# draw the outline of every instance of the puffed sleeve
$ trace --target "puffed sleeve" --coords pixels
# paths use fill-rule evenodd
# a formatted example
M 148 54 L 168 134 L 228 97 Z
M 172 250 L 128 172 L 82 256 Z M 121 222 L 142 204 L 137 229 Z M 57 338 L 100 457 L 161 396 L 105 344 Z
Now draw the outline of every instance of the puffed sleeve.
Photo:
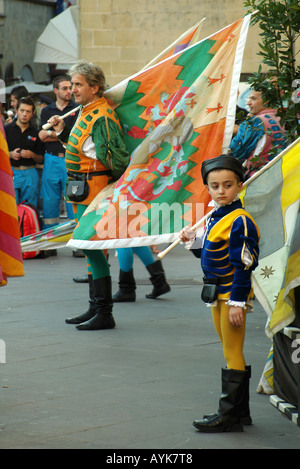
M 240 215 L 233 223 L 230 235 L 229 248 L 229 258 L 230 262 L 235 268 L 235 270 L 230 299 L 234 301 L 246 301 L 251 289 L 251 273 L 258 266 L 259 246 L 259 233 L 257 227 L 250 218 L 245 215 Z
M 239 127 L 238 133 L 232 140 L 230 144 L 230 150 L 231 154 L 242 162 L 244 162 L 251 154 L 255 149 L 258 142 L 265 133 L 264 129 L 263 124 L 260 118 L 255 116 L 245 120 Z
M 92 131 L 92 138 L 95 145 L 96 153 L 97 158 L 109 169 L 111 169 L 112 173 L 114 179 L 119 179 L 129 164 L 130 157 L 125 144 L 122 132 L 118 125 L 113 120 L 108 117 L 107 121 L 109 132 L 109 138 L 108 136 L 106 122 L 104 115 L 95 122 Z M 108 150 L 111 150 L 112 158 L 111 164 L 107 158 Z

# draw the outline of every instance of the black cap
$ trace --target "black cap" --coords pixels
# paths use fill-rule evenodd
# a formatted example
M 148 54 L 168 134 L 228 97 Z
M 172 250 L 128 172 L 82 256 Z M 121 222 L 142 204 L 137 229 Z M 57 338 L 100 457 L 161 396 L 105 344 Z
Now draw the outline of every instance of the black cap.
M 48 105 L 52 103 L 54 101 L 51 98 L 43 94 L 40 94 L 39 97 L 39 101 L 40 103 L 44 103 Z
M 236 158 L 230 155 L 221 155 L 215 158 L 203 161 L 202 165 L 201 170 L 202 177 L 204 184 L 207 184 L 207 177 L 209 172 L 213 170 L 223 169 L 230 170 L 236 173 L 240 179 L 242 183 L 244 179 L 244 174 L 243 167 L 240 161 Z

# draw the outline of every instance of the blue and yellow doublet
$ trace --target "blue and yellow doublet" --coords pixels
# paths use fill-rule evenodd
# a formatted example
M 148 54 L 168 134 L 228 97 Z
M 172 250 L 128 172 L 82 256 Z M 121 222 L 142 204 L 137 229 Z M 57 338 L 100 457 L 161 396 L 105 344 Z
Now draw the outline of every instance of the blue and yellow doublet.
M 243 302 L 248 300 L 251 292 L 251 273 L 258 266 L 259 246 L 259 230 L 255 222 L 249 213 L 243 208 L 240 199 L 229 205 L 222 206 L 215 211 L 207 222 L 203 243 L 201 249 L 191 249 L 196 257 L 201 258 L 201 267 L 206 278 L 221 279 L 218 289 L 218 299 L 228 299 L 239 302 Z

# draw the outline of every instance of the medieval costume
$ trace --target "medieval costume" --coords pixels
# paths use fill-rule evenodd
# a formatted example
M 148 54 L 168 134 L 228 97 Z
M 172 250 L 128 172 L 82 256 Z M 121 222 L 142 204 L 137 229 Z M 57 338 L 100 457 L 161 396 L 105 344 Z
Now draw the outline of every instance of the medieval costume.
M 201 259 L 201 267 L 204 274 L 203 283 L 202 300 L 212 307 L 213 322 L 222 344 L 224 356 L 227 366 L 222 371 L 222 395 L 219 401 L 219 408 L 216 413 L 204 415 L 203 419 L 194 421 L 193 425 L 200 431 L 205 432 L 242 431 L 242 424 L 250 424 L 251 420 L 249 408 L 249 389 L 250 367 L 246 366 L 243 351 L 245 332 L 245 321 L 247 309 L 252 297 L 251 272 L 258 266 L 259 242 L 259 230 L 250 214 L 243 208 L 240 200 L 237 195 L 231 202 L 225 205 L 221 205 L 213 201 L 214 209 L 201 235 L 190 241 L 185 245 L 197 257 Z M 204 161 L 202 167 L 203 184 L 207 184 L 207 176 L 210 171 L 226 169 L 235 173 L 240 182 L 243 178 L 243 169 L 241 163 L 233 157 L 226 155 Z M 232 324 L 229 319 L 231 307 L 243 308 L 243 326 L 239 327 Z
M 249 178 L 263 166 L 273 159 L 276 153 L 270 150 L 275 147 L 280 152 L 285 146 L 286 142 L 284 129 L 280 124 L 280 119 L 276 115 L 276 111 L 273 109 L 265 108 L 254 116 L 248 117 L 241 123 L 237 135 L 231 140 L 230 149 L 232 156 L 237 157 L 244 165 L 245 169 L 245 178 Z
M 120 177 L 128 165 L 129 157 L 123 138 L 121 127 L 117 115 L 103 96 L 95 101 L 83 107 L 72 130 L 65 127 L 59 136 L 60 140 L 67 142 L 65 155 L 65 159 L 69 181 L 69 183 L 74 182 L 74 192 L 68 190 L 68 185 L 66 193 L 69 199 L 73 201 L 73 208 L 76 219 L 79 220 L 90 203 L 102 189 L 115 179 Z M 105 255 L 102 250 L 83 250 L 88 262 L 90 302 L 88 311 L 80 316 L 66 319 L 67 324 L 76 324 L 79 330 L 103 329 L 116 327 L 112 313 L 112 302 L 110 269 Z M 79 186 L 78 182 L 84 182 L 84 193 L 80 195 L 75 192 Z

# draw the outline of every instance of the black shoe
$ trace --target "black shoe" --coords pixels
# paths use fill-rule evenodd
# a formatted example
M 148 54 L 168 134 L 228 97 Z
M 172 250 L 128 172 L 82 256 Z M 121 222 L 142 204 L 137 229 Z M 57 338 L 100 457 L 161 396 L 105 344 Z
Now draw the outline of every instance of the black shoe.
M 121 289 L 121 288 L 114 294 L 112 299 L 114 303 L 119 302 L 135 302 L 136 300 L 136 295 L 135 291 L 126 291 L 125 289 Z
M 89 282 L 88 278 L 88 274 L 78 277 L 73 278 L 73 281 L 77 283 L 87 283 Z
M 46 250 L 40 251 L 40 253 L 35 257 L 38 258 L 42 259 L 54 256 L 57 256 L 57 250 L 53 250 L 54 249 L 50 250 Z
M 115 322 L 112 313 L 104 313 L 100 312 L 95 314 L 91 319 L 76 326 L 77 330 L 99 330 L 110 329 L 115 328 Z
M 77 250 L 73 250 L 72 253 L 73 257 L 78 258 L 84 258 L 85 256 L 85 255 L 82 250 L 76 249 Z
M 154 299 L 164 294 L 169 292 L 171 289 L 169 285 L 166 280 L 165 273 L 163 269 L 161 261 L 158 260 L 151 264 L 146 267 L 150 274 L 151 275 L 150 280 L 154 287 L 151 293 L 146 295 L 146 298 L 150 299 Z
M 91 319 L 94 317 L 97 311 L 97 306 L 92 299 L 91 301 L 90 299 L 90 305 L 88 310 L 84 313 L 83 314 L 76 317 L 70 318 L 65 319 L 65 322 L 68 324 L 78 325 Z
M 135 294 L 136 286 L 132 268 L 130 272 L 125 272 L 120 269 L 119 276 L 119 288 L 118 292 L 115 293 L 112 298 L 113 302 L 135 302 L 136 298 L 136 292 Z
M 246 378 L 246 371 L 227 369 L 222 369 L 222 394 L 219 403 L 219 408 L 216 414 L 211 418 L 204 418 L 200 420 L 195 420 L 192 425 L 198 430 L 205 433 L 228 432 L 243 432 L 243 426 L 240 420 L 241 407 L 244 382 Z
M 233 432 L 243 432 L 243 427 L 240 421 L 234 421 L 231 419 L 217 414 L 214 418 L 209 419 L 195 420 L 192 425 L 199 431 L 205 433 L 212 433 Z

